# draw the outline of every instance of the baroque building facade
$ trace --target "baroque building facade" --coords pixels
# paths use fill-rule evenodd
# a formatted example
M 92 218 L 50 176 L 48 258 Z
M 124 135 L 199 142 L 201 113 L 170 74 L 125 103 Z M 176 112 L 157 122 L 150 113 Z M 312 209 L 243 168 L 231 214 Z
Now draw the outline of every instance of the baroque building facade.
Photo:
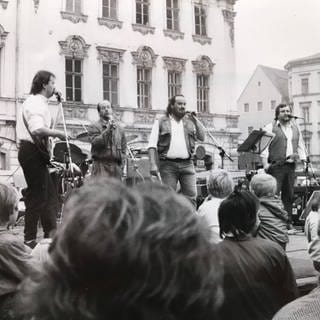
M 103 99 L 110 100 L 114 108 L 115 117 L 124 124 L 129 143 L 134 148 L 145 148 L 154 119 L 164 113 L 170 96 L 181 92 L 186 97 L 188 110 L 198 112 L 199 118 L 213 137 L 214 141 L 208 135 L 204 144 L 207 153 L 215 158 L 215 166 L 219 165 L 219 152 L 214 144 L 220 145 L 236 159 L 237 139 L 240 133 L 237 126 L 238 120 L 235 98 L 234 5 L 236 0 L 81 0 L 63 0 L 59 1 L 41 0 L 0 0 L 0 148 L 1 162 L 0 171 L 10 174 L 18 168 L 15 134 L 16 119 L 21 109 L 21 105 L 28 94 L 33 76 L 40 69 L 51 70 L 56 76 L 56 86 L 64 96 L 63 108 L 69 133 L 74 136 L 84 131 L 86 125 L 98 117 L 96 104 Z M 238 163 L 225 160 L 225 167 L 235 168 Z M 53 113 L 57 113 L 58 104 L 52 101 L 51 106 Z M 79 141 L 74 141 L 86 150 L 90 147 Z
M 289 61 L 284 67 L 288 70 L 289 78 L 289 92 L 293 107 L 294 114 L 301 118 L 296 120 L 299 125 L 304 138 L 307 151 L 310 157 L 311 162 L 319 171 L 320 165 L 320 147 L 319 143 L 320 133 L 320 53 L 318 53 L 313 55 Z

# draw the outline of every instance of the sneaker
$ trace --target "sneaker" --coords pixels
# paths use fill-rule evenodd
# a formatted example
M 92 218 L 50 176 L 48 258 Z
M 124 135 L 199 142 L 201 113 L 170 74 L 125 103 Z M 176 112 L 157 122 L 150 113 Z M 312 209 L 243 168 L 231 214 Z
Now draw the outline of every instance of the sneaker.
M 30 240 L 28 241 L 24 241 L 24 244 L 32 249 L 35 249 L 33 248 L 37 245 L 37 241 L 35 240 Z

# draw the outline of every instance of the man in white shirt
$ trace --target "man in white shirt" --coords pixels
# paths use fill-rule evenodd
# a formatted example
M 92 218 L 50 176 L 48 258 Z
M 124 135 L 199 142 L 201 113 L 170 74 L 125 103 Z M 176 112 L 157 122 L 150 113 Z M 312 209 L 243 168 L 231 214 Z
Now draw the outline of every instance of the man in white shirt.
M 285 104 L 279 104 L 275 110 L 275 120 L 271 123 L 265 126 L 264 130 L 273 133 L 274 137 L 269 146 L 261 155 L 265 171 L 275 177 L 277 181 L 277 194 L 281 193 L 281 198 L 285 209 L 288 213 L 289 218 L 288 229 L 293 229 L 292 224 L 292 205 L 294 197 L 294 191 L 295 169 L 298 158 L 305 163 L 307 158 L 302 135 L 298 126 L 292 119 L 291 110 L 290 106 Z
M 65 141 L 65 133 L 51 128 L 52 123 L 52 119 L 49 111 L 48 100 L 54 93 L 55 77 L 51 72 L 40 70 L 33 78 L 30 95 L 23 104 L 22 109 L 22 116 L 18 118 L 17 131 L 19 143 L 18 160 L 23 170 L 27 186 L 23 193 L 26 208 L 25 215 L 25 243 L 32 248 L 36 245 L 37 229 L 38 220 L 40 219 L 43 229 L 45 238 L 51 237 L 49 236 L 56 228 L 56 218 L 58 205 L 57 190 L 50 177 L 47 165 L 49 163 L 50 157 L 48 150 L 48 137 L 56 137 Z
M 148 148 L 151 167 L 150 168 L 151 174 L 156 175 L 159 171 L 163 182 L 176 191 L 178 180 L 181 188 L 181 193 L 187 197 L 196 207 L 196 179 L 194 166 L 192 158 L 196 140 L 203 141 L 205 136 L 204 130 L 195 118 L 195 115 L 191 113 L 186 113 L 185 107 L 186 103 L 185 99 L 183 95 L 176 95 L 170 99 L 167 109 L 166 115 L 155 121 L 150 135 Z M 156 150 L 159 158 L 159 169 L 156 161 Z

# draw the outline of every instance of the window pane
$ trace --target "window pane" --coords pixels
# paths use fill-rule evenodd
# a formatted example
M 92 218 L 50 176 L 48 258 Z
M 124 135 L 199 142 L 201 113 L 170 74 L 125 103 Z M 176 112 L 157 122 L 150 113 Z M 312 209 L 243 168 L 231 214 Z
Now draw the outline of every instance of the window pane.
M 69 12 L 73 12 L 73 0 L 66 0 L 66 11 Z
M 75 13 L 81 13 L 82 9 L 81 11 L 81 1 L 83 0 L 74 0 L 75 2 Z
M 81 90 L 81 76 L 76 76 L 74 77 L 75 81 L 75 88 L 80 88 Z
M 113 92 L 117 92 L 117 81 L 115 80 L 114 79 L 111 83 L 111 89 Z
M 66 87 L 67 87 L 71 88 L 72 86 L 72 75 L 66 75 Z
M 102 10 L 102 17 L 108 18 L 109 16 L 109 8 L 107 7 L 103 7 Z
M 75 89 L 75 99 L 73 100 L 77 101 L 81 101 L 81 89 Z
M 112 100 L 112 104 L 114 105 L 118 105 L 118 97 L 117 93 L 113 93 L 112 95 L 112 99 L 110 100 Z
M 66 91 L 66 100 L 69 101 L 73 101 L 72 88 L 67 88 Z
M 74 60 L 75 62 L 75 72 L 81 73 L 81 60 Z
M 118 69 L 117 65 L 111 65 L 111 76 L 113 77 L 117 77 L 118 75 Z
M 66 69 L 66 71 L 71 72 L 72 72 L 72 59 L 66 59 L 66 65 L 65 63 Z

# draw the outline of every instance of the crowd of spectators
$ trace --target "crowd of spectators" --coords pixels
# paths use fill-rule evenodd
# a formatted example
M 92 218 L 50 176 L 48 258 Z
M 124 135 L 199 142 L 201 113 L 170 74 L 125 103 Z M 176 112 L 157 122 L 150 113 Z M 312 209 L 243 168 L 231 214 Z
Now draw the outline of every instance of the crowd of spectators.
M 253 177 L 250 184 L 250 191 L 235 189 L 230 175 L 224 170 L 210 171 L 207 182 L 209 195 L 197 212 L 188 200 L 160 183 L 145 183 L 129 188 L 117 180 L 101 178 L 89 181 L 80 188 L 75 189 L 65 204 L 62 223 L 52 239 L 44 239 L 31 251 L 13 231 L 17 213 L 17 195 L 13 188 L 5 184 L 0 185 L 0 320 L 24 319 L 29 320 L 88 319 L 147 320 L 174 320 L 219 319 L 223 320 L 316 319 L 320 316 L 319 289 L 299 298 L 294 274 L 285 250 L 288 239 L 286 228 L 287 216 L 280 201 L 275 195 L 275 179 L 270 175 L 260 174 Z M 306 229 L 311 258 L 319 238 L 319 222 L 318 203 L 313 203 L 311 213 L 306 222 Z M 314 254 L 314 266 L 318 271 L 318 254 Z

